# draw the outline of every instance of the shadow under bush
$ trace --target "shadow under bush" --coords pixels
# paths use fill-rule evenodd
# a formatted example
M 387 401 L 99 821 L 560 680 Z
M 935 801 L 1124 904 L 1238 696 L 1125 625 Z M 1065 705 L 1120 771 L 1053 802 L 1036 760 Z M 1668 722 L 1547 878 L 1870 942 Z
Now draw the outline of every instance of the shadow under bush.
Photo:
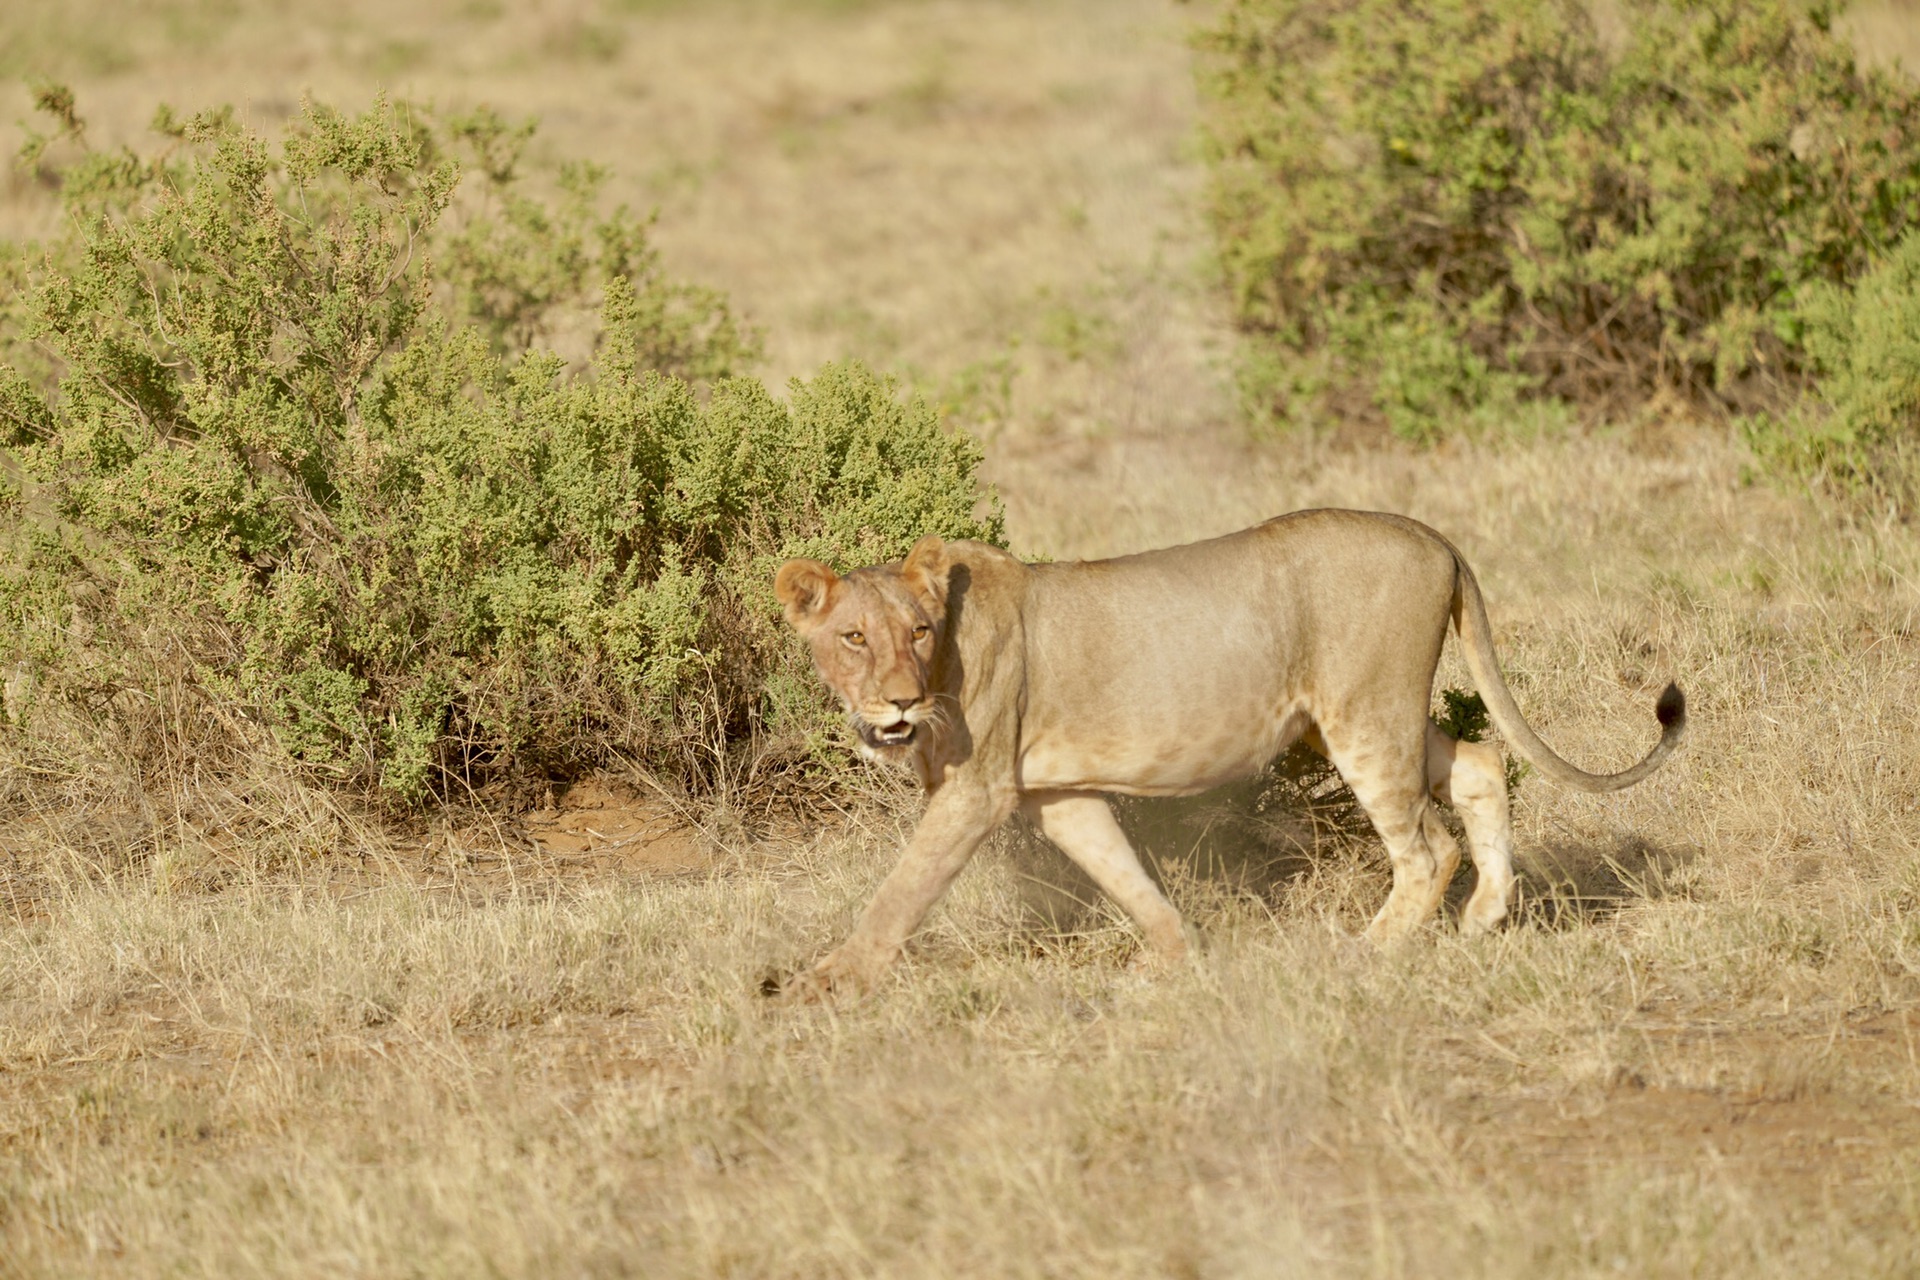
M 30 753 L 52 733 L 167 737 L 152 715 L 229 724 L 237 742 L 264 736 L 312 776 L 410 801 L 434 793 L 458 796 L 512 775 L 566 776 L 620 758 L 700 786 L 717 778 L 737 743 L 769 731 L 802 753 L 827 723 L 824 699 L 777 623 L 769 582 L 781 559 L 804 554 L 846 566 L 897 557 L 921 533 L 1001 539 L 998 504 L 978 501 L 978 445 L 859 365 L 828 366 L 781 401 L 734 372 L 754 347 L 716 296 L 664 280 L 638 221 L 593 213 L 590 182 L 573 181 L 557 209 L 510 190 L 520 134 L 484 115 L 441 129 L 383 104 L 355 119 L 310 106 L 274 147 L 219 113 L 156 120 L 168 143 L 156 157 L 88 150 L 70 98 L 42 95 L 78 154 L 56 170 L 70 216 L 61 239 L 10 259 L 0 301 L 0 656 L 8 676 L 4 731 Z M 591 357 L 580 363 L 524 346 L 563 305 L 598 317 Z M 461 188 L 455 145 L 504 197 L 442 225 Z

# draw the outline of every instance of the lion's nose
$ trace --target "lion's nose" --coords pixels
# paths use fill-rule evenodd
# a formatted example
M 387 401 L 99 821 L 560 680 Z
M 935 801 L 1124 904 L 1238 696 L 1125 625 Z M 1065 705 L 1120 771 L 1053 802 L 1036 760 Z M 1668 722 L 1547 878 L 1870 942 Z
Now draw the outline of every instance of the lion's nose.
M 910 697 L 901 698 L 897 697 L 888 699 L 891 703 L 904 714 L 920 701 L 918 694 Z

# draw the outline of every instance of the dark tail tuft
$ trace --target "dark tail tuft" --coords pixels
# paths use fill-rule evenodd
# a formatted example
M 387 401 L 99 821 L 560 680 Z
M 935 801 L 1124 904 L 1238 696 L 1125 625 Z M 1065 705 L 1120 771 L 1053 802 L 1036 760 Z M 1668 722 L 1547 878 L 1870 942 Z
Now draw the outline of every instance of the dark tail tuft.
M 1655 711 L 1659 723 L 1665 728 L 1685 721 L 1686 703 L 1684 695 L 1676 684 L 1669 683 L 1657 700 Z

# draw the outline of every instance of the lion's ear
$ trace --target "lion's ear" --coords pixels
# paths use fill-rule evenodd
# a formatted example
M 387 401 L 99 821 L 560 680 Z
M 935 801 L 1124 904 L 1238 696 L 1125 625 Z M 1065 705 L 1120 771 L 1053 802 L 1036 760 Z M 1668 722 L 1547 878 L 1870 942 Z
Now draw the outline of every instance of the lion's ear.
M 902 576 L 921 598 L 933 614 L 944 617 L 948 591 L 948 583 L 951 564 L 945 543 L 937 535 L 926 535 L 917 541 L 907 556 L 902 568 Z
M 835 589 L 840 583 L 840 578 L 829 566 L 815 560 L 801 558 L 787 561 L 776 574 L 775 592 L 788 622 L 804 634 L 817 624 L 830 607 Z

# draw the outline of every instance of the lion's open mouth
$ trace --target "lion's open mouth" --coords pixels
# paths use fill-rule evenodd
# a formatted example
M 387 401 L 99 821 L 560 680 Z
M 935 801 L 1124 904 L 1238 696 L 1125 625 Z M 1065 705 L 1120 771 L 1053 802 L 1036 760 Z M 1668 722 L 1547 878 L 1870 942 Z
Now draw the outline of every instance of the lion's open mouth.
M 915 735 L 916 727 L 912 722 L 902 719 L 890 725 L 877 726 L 864 722 L 860 723 L 860 734 L 869 745 L 876 748 L 905 746 L 911 743 Z

